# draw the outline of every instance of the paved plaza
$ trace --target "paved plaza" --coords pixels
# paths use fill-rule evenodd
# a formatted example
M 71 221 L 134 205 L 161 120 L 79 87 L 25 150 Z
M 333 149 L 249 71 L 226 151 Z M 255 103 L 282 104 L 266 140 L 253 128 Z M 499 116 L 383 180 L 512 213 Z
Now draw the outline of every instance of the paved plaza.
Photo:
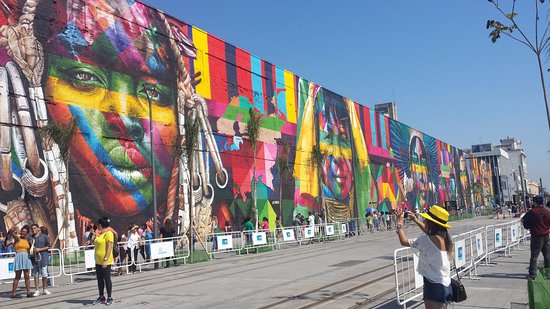
M 393 273 L 393 251 L 400 246 L 394 231 L 387 231 L 343 240 L 287 247 L 281 250 L 249 255 L 221 254 L 211 261 L 162 269 L 145 271 L 113 278 L 114 307 L 127 308 L 140 307 L 171 308 L 403 308 L 396 303 L 395 280 Z M 492 255 L 490 265 L 477 267 L 477 277 L 473 271 L 471 280 L 466 272 L 463 281 L 468 293 L 468 300 L 459 304 L 454 304 L 454 308 L 511 308 L 512 303 L 527 304 L 527 283 L 526 278 L 529 254 L 528 242 L 515 249 L 510 256 Z M 92 307 L 91 303 L 97 296 L 97 287 L 94 274 L 75 276 L 74 284 L 65 277 L 55 280 L 56 287 L 50 289 L 53 295 L 13 300 L 9 298 L 11 285 L 6 283 L 0 285 L 0 306 L 7 308 L 73 308 Z M 498 222 L 484 218 L 454 222 L 453 234 Z M 422 302 L 410 302 L 408 308 L 423 307 Z M 409 238 L 419 234 L 418 230 L 409 230 Z M 18 290 L 23 294 L 23 283 Z

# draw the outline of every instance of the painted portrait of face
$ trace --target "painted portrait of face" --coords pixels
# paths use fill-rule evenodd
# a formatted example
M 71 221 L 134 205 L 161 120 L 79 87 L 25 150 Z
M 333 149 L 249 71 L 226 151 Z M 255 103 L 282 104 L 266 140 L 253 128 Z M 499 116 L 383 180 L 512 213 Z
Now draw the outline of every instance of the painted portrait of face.
M 418 136 L 413 136 L 410 143 L 409 154 L 409 160 L 411 175 L 412 180 L 413 178 L 413 191 L 415 195 L 415 208 L 423 208 L 427 207 L 427 197 L 429 188 L 427 155 L 426 150 L 422 141 Z
M 321 168 L 322 188 L 324 197 L 336 200 L 343 203 L 349 203 L 350 194 L 353 188 L 352 157 L 352 147 L 351 143 L 352 137 L 351 130 L 349 124 L 349 116 L 343 101 L 339 101 L 337 96 L 327 91 L 323 91 L 323 96 L 319 96 L 319 113 L 318 117 L 319 123 L 319 140 L 321 153 L 324 154 Z
M 99 212 L 114 217 L 131 217 L 140 214 L 151 215 L 153 173 L 151 158 L 152 152 L 156 167 L 155 181 L 159 196 L 165 200 L 174 160 L 172 150 L 177 138 L 176 113 L 176 81 L 174 57 L 167 37 L 160 34 L 165 24 L 153 10 L 144 10 L 142 6 L 129 6 L 126 1 L 93 1 L 90 6 L 86 1 L 72 7 L 59 4 L 58 11 L 67 14 L 63 22 L 53 24 L 43 45 L 46 64 L 44 70 L 44 94 L 50 101 L 48 112 L 55 123 L 63 123 L 75 118 L 79 129 L 71 148 L 71 167 L 76 170 L 71 175 L 71 186 L 75 203 L 82 206 L 78 210 L 86 216 L 97 216 Z M 149 100 L 152 106 L 153 134 L 153 145 L 149 137 Z M 157 87 L 148 90 L 145 83 L 153 83 Z M 115 16 L 113 12 L 124 12 L 123 16 Z

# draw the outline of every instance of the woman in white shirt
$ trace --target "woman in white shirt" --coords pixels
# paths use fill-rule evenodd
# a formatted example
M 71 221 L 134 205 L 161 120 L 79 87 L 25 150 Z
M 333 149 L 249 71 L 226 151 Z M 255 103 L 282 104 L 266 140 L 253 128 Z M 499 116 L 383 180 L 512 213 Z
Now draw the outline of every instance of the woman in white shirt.
M 130 265 L 130 272 L 135 273 L 137 266 L 136 267 L 137 260 L 136 260 L 139 247 L 139 245 L 141 238 L 138 232 L 138 226 L 139 225 L 134 224 L 130 225 L 130 229 L 128 232 L 128 241 L 127 243 L 128 247 L 127 252 Z
M 447 229 L 452 227 L 447 222 L 450 214 L 443 208 L 434 204 L 428 212 L 419 214 L 425 218 L 424 222 L 420 221 L 412 212 L 408 213 L 409 219 L 413 220 L 425 234 L 414 240 L 409 240 L 406 235 L 403 228 L 404 215 L 402 212 L 398 214 L 396 229 L 401 245 L 413 247 L 413 251 L 419 258 L 417 272 L 424 277 L 424 288 L 423 292 L 425 307 L 429 309 L 443 308 L 451 301 L 452 297 L 450 267 L 450 260 L 453 250 L 453 244 Z

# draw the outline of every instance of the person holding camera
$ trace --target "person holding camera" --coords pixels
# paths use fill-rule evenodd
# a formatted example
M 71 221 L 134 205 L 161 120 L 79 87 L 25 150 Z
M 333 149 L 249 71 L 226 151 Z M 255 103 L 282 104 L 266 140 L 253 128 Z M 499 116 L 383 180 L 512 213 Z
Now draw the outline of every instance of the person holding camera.
M 450 266 L 450 262 L 453 251 L 453 244 L 447 229 L 452 228 L 447 222 L 449 218 L 449 213 L 443 208 L 434 204 L 427 212 L 418 214 L 426 219 L 423 222 L 419 220 L 413 212 L 399 212 L 397 216 L 397 222 L 396 229 L 401 245 L 412 248 L 415 255 L 419 256 L 417 271 L 422 276 L 424 281 L 423 292 L 425 307 L 429 309 L 444 308 L 447 303 L 451 302 L 452 296 Z M 416 239 L 410 241 L 406 236 L 403 226 L 405 215 L 411 220 L 418 225 L 424 234 Z

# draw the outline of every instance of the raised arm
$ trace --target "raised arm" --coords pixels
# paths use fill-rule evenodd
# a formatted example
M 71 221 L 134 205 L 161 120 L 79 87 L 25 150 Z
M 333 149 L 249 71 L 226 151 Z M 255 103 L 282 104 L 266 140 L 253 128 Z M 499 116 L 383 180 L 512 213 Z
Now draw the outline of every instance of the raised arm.
M 407 237 L 403 228 L 404 215 L 403 212 L 398 212 L 397 215 L 397 222 L 396 231 L 398 235 L 399 239 L 400 242 L 402 246 L 408 247 L 410 246 L 409 241 Z
M 409 212 L 409 217 L 413 222 L 417 224 L 420 229 L 425 233 L 427 234 L 427 228 L 425 223 L 417 218 L 416 215 L 411 212 Z

